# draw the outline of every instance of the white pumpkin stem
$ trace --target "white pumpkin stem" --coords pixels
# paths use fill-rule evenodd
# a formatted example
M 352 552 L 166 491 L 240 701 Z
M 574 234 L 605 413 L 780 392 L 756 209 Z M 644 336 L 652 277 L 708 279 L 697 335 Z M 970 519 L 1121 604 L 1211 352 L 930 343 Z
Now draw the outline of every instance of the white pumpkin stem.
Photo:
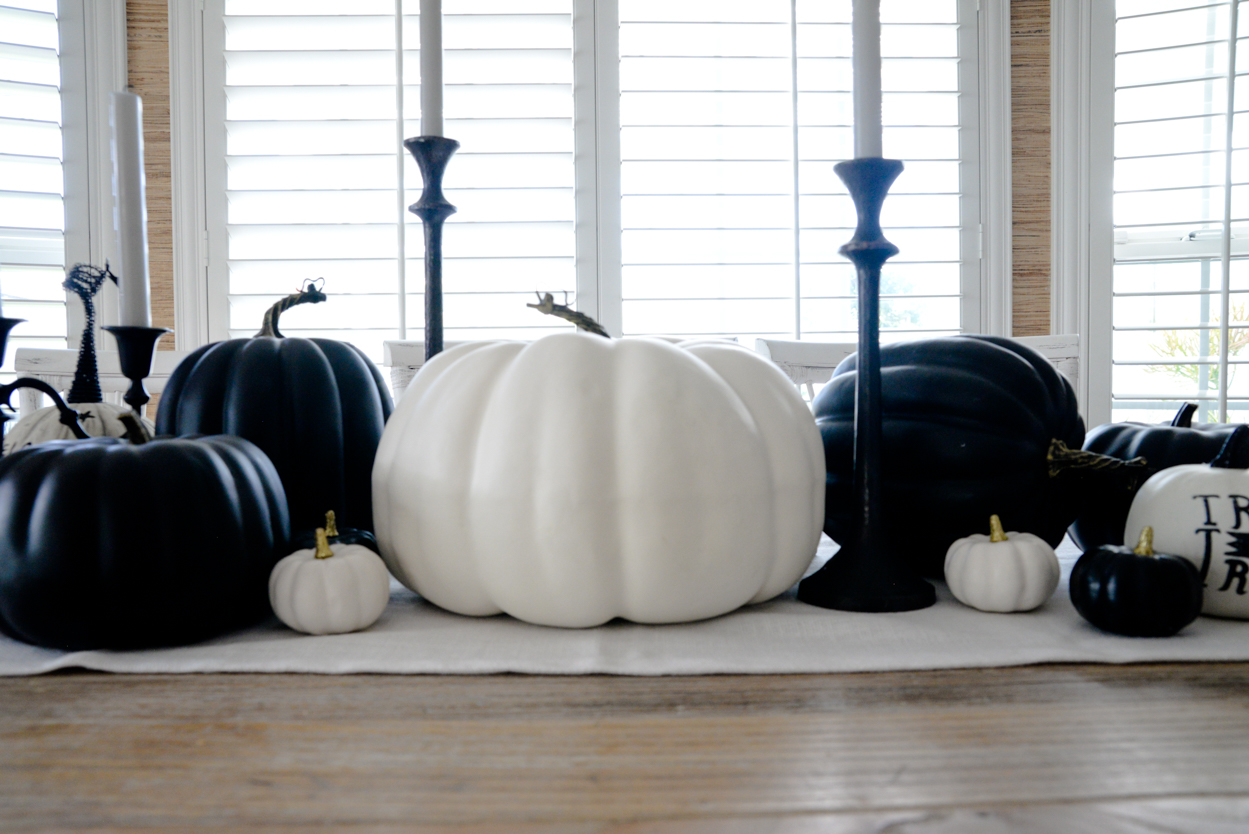
M 317 528 L 315 532 L 316 540 L 316 544 L 315 559 L 321 559 L 331 558 L 334 555 L 329 546 L 326 528 Z
M 142 445 L 152 440 L 152 436 L 139 418 L 133 412 L 123 412 L 118 415 L 118 419 L 125 427 L 125 438 L 134 445 Z
M 610 339 L 610 334 L 596 321 L 588 315 L 572 309 L 566 305 L 556 304 L 551 293 L 536 293 L 539 299 L 539 303 L 525 305 L 544 314 L 559 317 L 571 322 L 579 329 Z
M 1000 518 L 997 514 L 990 515 L 990 542 L 1003 542 L 1009 540 L 1002 525 Z
M 332 510 L 326 511 L 326 519 L 325 530 L 327 538 L 338 538 L 340 535 L 336 525 L 336 513 Z
M 1151 526 L 1146 526 L 1141 531 L 1138 542 L 1133 552 L 1137 555 L 1151 557 L 1156 555 L 1153 549 L 1152 544 L 1154 532 Z

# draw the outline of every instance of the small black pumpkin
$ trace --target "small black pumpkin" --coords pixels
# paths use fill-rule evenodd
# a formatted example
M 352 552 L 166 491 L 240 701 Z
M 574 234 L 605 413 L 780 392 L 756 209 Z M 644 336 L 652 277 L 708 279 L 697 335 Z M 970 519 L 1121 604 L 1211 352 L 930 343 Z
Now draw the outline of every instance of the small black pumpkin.
M 369 531 L 373 529 L 371 471 L 381 433 L 394 405 L 380 371 L 360 349 L 342 341 L 283 337 L 277 326 L 280 313 L 294 305 L 323 302 L 327 296 L 312 284 L 277 303 L 266 313 L 263 329 L 254 337 L 210 344 L 191 353 L 172 373 L 161 398 L 156 424 L 158 435 L 232 434 L 254 442 L 272 460 L 285 486 L 294 532 L 311 534 L 322 522 L 325 509 L 334 508 L 343 526 Z
M 1010 339 L 984 336 L 958 336 L 889 344 L 881 347 L 883 432 L 883 497 L 892 548 L 908 555 L 916 569 L 927 576 L 941 576 L 946 552 L 953 541 L 981 531 L 983 519 L 996 512 L 1008 529 L 1032 533 L 1056 547 L 1076 514 L 1081 492 L 1060 475 L 1073 465 L 1085 433 L 1073 388 L 1042 355 Z M 840 543 L 852 532 L 852 501 L 856 355 L 843 360 L 812 405 L 824 442 L 827 473 L 825 532 Z
M 1126 519 L 1137 490 L 1152 474 L 1173 466 L 1211 462 L 1217 457 L 1227 441 L 1241 424 L 1191 424 L 1197 408 L 1193 403 L 1184 403 L 1169 424 L 1154 425 L 1128 422 L 1103 424 L 1088 432 L 1083 448 L 1087 451 L 1123 460 L 1141 459 L 1145 467 L 1140 477 L 1125 480 L 1089 494 L 1077 518 L 1070 528 L 1071 537 L 1083 551 L 1108 544 L 1122 545 Z M 1241 443 L 1231 449 L 1230 466 L 1234 468 L 1249 468 L 1249 443 Z
M 1136 547 L 1105 545 L 1085 552 L 1073 568 L 1069 584 L 1070 597 L 1077 610 L 1085 619 L 1102 630 L 1126 636 L 1147 637 L 1172 636 L 1195 620 L 1202 610 L 1203 582 L 1198 569 L 1186 558 L 1153 552 L 1152 544 L 1153 528 L 1144 527 Z
M 121 649 L 179 645 L 197 642 L 258 621 L 269 613 L 268 576 L 277 560 L 288 552 L 289 520 L 281 482 L 272 464 L 255 445 L 236 437 L 220 436 L 195 439 L 164 439 L 138 445 L 112 437 L 50 442 L 26 448 L 0 460 L 0 632 L 27 643 L 64 650 Z

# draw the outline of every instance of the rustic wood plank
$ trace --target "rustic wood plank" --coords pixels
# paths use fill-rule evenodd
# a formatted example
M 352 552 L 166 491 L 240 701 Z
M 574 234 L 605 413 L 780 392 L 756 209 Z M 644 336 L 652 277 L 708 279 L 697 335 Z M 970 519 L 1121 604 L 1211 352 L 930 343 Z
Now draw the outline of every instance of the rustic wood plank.
M 750 817 L 789 831 L 812 815 L 868 814 L 851 823 L 871 826 L 905 812 L 1079 802 L 1249 796 L 1249 771 L 1242 767 L 1249 737 L 1246 703 L 1249 663 L 1128 667 L 1071 666 L 858 675 L 676 678 L 433 677 L 236 675 L 158 676 L 61 675 L 0 681 L 0 803 L 8 820 L 31 826 L 344 825 L 569 824 Z M 1236 819 L 1246 806 L 1234 802 L 1217 813 Z

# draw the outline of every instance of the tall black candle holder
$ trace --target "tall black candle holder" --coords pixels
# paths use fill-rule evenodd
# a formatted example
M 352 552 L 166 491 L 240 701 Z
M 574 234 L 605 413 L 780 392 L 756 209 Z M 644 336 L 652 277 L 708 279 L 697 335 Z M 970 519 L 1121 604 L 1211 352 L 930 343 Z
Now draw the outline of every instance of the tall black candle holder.
M 404 145 L 415 159 L 423 176 L 423 191 L 420 199 L 408 209 L 421 218 L 424 226 L 425 304 L 425 357 L 427 361 L 443 350 L 442 239 L 443 223 L 457 208 L 446 200 L 442 192 L 442 179 L 448 162 L 460 145 L 456 140 L 438 136 L 420 136 L 404 140 Z
M 159 338 L 170 331 L 166 328 L 133 326 L 108 326 L 103 329 L 113 334 L 117 342 L 122 374 L 132 382 L 131 386 L 123 397 L 124 401 L 134 410 L 137 415 L 142 416 L 142 408 L 151 399 L 143 385 L 143 380 L 150 375 L 155 348 Z
M 884 237 L 880 224 L 880 212 L 890 186 L 904 168 L 900 161 L 880 158 L 862 158 L 841 162 L 833 168 L 848 188 L 857 209 L 858 223 L 854 236 L 839 252 L 856 266 L 859 327 L 855 398 L 854 523 L 851 536 L 825 566 L 799 584 L 798 599 L 820 607 L 852 611 L 883 612 L 906 611 L 928 607 L 936 601 L 934 587 L 916 574 L 888 542 L 884 526 L 887 521 L 882 510 L 882 450 L 883 444 L 879 320 L 880 273 L 885 261 L 900 251 Z
M 6 356 L 7 342 L 10 332 L 16 325 L 26 321 L 25 319 L 15 318 L 0 317 L 0 364 L 3 364 Z

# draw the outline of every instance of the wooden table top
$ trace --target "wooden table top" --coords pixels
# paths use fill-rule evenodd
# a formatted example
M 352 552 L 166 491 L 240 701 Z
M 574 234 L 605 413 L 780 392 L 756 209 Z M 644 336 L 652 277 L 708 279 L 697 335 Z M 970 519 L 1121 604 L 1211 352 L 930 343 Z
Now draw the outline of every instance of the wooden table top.
M 828 675 L 675 677 L 671 678 L 226 675 L 147 676 L 69 673 L 0 680 L 0 826 L 11 828 L 227 827 L 237 830 L 282 831 L 324 825 L 363 830 L 684 834 L 688 832 L 996 832 L 1000 831 L 1125 832 L 1189 831 L 1213 834 L 1249 831 L 1249 663 L 1126 666 L 1060 665 L 999 669 Z

